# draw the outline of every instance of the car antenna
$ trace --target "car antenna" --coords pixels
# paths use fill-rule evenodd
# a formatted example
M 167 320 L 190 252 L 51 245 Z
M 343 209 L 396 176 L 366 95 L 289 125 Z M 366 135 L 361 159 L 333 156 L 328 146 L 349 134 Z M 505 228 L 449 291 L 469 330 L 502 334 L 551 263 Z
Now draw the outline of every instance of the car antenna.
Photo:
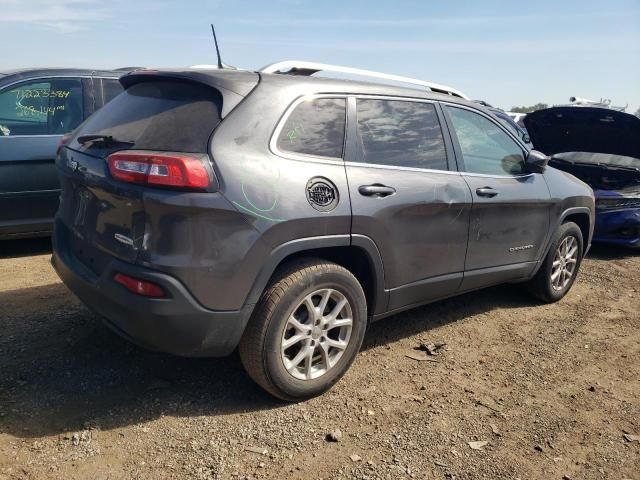
M 216 49 L 218 65 L 219 70 L 224 68 L 224 66 L 222 62 L 219 48 L 215 31 L 213 24 L 211 24 L 211 28 L 215 45 Z

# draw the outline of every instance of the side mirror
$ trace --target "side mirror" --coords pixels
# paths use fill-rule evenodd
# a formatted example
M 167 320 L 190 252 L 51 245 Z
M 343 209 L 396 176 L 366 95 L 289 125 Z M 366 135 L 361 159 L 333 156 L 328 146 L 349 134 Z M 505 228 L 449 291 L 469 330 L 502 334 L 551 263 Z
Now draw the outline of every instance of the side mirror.
M 522 138 L 523 142 L 528 143 L 526 144 L 530 143 L 530 137 L 528 133 L 524 133 L 523 131 L 522 136 Z
M 528 172 L 535 173 L 543 173 L 550 159 L 551 158 L 543 153 L 536 150 L 532 150 L 528 152 L 527 157 L 525 161 L 526 167 Z

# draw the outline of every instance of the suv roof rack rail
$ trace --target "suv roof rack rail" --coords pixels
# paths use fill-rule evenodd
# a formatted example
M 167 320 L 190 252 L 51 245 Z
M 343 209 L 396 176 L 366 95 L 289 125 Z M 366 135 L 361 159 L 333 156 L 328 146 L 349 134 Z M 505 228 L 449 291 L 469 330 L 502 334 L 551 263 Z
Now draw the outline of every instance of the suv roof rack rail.
M 448 86 L 402 76 L 355 68 L 305 61 L 293 61 L 289 60 L 275 63 L 263 67 L 260 71 L 262 73 L 272 73 L 310 76 L 320 71 L 342 73 L 357 75 L 415 85 L 425 87 L 436 93 L 440 93 L 455 96 L 469 100 L 467 96 L 458 90 Z

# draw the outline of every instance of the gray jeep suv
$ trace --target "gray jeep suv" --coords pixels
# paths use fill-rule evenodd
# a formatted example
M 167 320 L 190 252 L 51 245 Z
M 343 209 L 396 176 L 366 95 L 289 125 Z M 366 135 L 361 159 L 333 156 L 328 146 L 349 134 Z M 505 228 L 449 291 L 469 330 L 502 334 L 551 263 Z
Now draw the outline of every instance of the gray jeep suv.
M 293 69 L 283 74 L 224 69 L 191 69 L 170 71 L 140 70 L 121 77 L 125 91 L 80 126 L 56 158 L 62 185 L 61 204 L 55 222 L 53 264 L 65 284 L 117 332 L 143 346 L 184 356 L 221 356 L 238 349 L 249 376 L 270 393 L 287 401 L 307 398 L 327 391 L 346 371 L 359 351 L 368 323 L 419 305 L 503 282 L 522 282 L 538 299 L 548 302 L 562 298 L 572 286 L 592 236 L 595 203 L 590 187 L 568 174 L 546 166 L 547 157 L 531 150 L 482 107 L 441 86 L 420 89 L 314 77 L 315 70 Z

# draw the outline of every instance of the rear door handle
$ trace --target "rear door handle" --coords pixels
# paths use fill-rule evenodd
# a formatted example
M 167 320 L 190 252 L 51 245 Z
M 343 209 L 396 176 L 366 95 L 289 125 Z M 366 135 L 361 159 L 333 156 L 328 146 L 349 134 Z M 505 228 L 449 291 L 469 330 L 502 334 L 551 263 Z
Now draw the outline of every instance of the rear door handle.
M 364 196 L 385 197 L 393 194 L 397 191 L 395 188 L 379 184 L 374 184 L 370 185 L 363 185 L 358 188 L 359 193 Z
M 497 191 L 490 187 L 481 187 L 476 189 L 476 194 L 481 197 L 488 197 L 490 198 L 495 196 L 498 195 L 498 191 Z

